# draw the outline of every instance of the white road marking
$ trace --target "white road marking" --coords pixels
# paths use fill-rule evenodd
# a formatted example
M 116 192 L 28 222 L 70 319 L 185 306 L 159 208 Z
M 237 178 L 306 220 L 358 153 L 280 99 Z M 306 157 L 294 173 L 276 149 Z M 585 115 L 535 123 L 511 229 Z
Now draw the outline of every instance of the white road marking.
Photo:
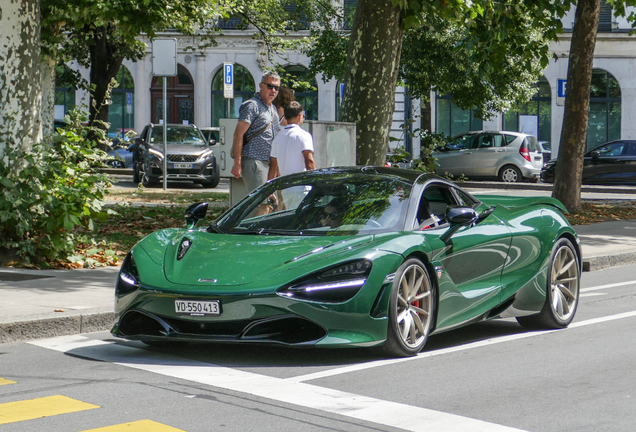
M 630 285 L 636 285 L 636 280 L 631 280 L 633 281 L 629 281 L 617 283 L 598 286 L 595 287 L 583 288 L 580 289 L 580 292 L 586 292 L 605 289 L 619 287 Z
M 438 350 L 420 353 L 416 356 L 398 359 L 391 359 L 374 361 L 332 369 L 310 374 L 288 378 L 287 380 L 298 382 L 303 382 L 367 369 L 404 362 L 462 351 L 507 342 L 538 336 L 564 330 L 548 330 L 546 331 L 535 331 L 494 338 Z M 569 328 L 573 328 L 610 321 L 617 319 L 627 318 L 636 316 L 636 311 L 614 315 L 570 324 Z
M 464 432 L 512 432 L 521 430 L 496 424 L 432 410 L 353 394 L 314 385 L 260 375 L 202 362 L 195 361 L 108 342 L 89 339 L 83 336 L 74 336 L 34 341 L 29 344 L 62 352 L 71 352 L 75 355 L 108 362 L 124 366 L 221 388 L 340 415 L 409 431 Z
M 589 297 L 600 296 L 604 296 L 608 294 L 606 293 L 590 293 L 586 294 L 580 294 L 580 297 Z

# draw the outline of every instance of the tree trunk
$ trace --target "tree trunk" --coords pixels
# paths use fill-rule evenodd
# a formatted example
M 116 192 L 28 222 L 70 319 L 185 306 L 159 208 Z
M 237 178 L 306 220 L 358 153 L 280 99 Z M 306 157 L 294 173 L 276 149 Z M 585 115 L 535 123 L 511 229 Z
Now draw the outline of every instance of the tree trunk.
M 345 81 L 345 92 L 342 111 L 342 121 L 356 122 L 357 160 L 358 165 L 384 165 L 395 102 L 395 91 L 403 36 L 402 19 L 402 10 L 390 0 L 360 0 L 357 4 L 346 62 L 347 75 Z
M 95 37 L 94 44 L 90 46 L 91 66 L 90 72 L 91 94 L 91 101 L 89 111 L 89 119 L 91 125 L 107 132 L 109 127 L 108 119 L 110 99 L 109 90 L 109 85 L 112 79 L 115 78 L 123 62 L 123 57 L 114 57 L 109 53 L 116 52 L 115 48 L 110 46 L 106 28 L 101 28 L 99 32 L 95 31 Z M 95 135 L 91 135 L 91 139 L 99 141 Z
M 48 137 L 52 135 L 54 131 L 55 107 L 55 96 L 56 64 L 55 59 L 48 56 L 43 56 L 41 66 L 42 98 L 42 130 L 44 137 Z
M 567 87 L 564 117 L 554 184 L 553 196 L 561 201 L 570 212 L 577 212 L 581 210 L 581 191 L 583 160 L 586 144 L 588 122 L 590 91 L 595 44 L 600 13 L 601 0 L 579 0 L 577 7 L 571 43 L 567 82 Z
M 0 75 L 2 79 L 0 83 L 0 156 L 4 155 L 4 147 L 16 145 L 27 148 L 42 139 L 41 117 L 42 103 L 40 72 L 40 0 L 22 0 L 18 1 L 3 2 L 0 6 L 0 41 Z

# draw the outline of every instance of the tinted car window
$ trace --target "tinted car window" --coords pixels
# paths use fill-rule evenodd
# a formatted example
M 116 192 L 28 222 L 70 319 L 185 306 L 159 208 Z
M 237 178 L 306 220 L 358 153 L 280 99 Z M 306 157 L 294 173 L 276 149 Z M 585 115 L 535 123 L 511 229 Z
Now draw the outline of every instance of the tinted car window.
M 528 136 L 527 138 L 526 136 L 525 143 L 526 147 L 530 152 L 534 152 L 541 151 L 541 148 L 536 137 L 532 136 Z
M 614 143 L 602 146 L 595 149 L 594 151 L 598 152 L 601 157 L 620 156 L 623 152 L 624 147 L 625 149 L 625 143 L 621 142 L 617 142 L 619 143 Z
M 513 135 L 505 135 L 504 134 L 505 142 L 504 146 L 506 146 L 513 142 L 517 137 Z
M 628 156 L 636 156 L 636 143 L 630 143 L 628 146 L 626 154 Z
M 473 199 L 465 193 L 459 189 L 455 189 L 455 191 L 458 197 L 460 202 L 460 206 L 467 207 L 472 207 L 474 208 L 478 202 Z

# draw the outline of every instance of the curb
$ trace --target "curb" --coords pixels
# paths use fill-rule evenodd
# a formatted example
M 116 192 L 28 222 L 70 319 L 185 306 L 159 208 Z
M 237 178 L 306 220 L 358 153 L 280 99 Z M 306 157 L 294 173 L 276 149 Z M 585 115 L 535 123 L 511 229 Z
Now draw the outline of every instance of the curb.
M 17 321 L 11 321 L 10 318 L 0 321 L 0 344 L 37 339 L 102 331 L 109 331 L 116 322 L 116 314 L 109 308 L 99 308 L 94 309 L 57 314 L 36 315 L 32 317 L 22 318 Z
M 583 272 L 588 272 L 601 270 L 609 268 L 636 264 L 636 252 L 627 252 L 613 255 L 591 257 L 583 260 Z

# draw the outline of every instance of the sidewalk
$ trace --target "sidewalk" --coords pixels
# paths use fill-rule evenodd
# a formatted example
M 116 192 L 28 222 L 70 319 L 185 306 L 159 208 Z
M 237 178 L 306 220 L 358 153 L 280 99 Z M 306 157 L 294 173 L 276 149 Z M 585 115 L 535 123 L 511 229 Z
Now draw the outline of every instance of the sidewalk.
M 73 270 L 33 270 L 6 268 L 0 268 L 0 343 L 100 331 L 110 330 L 115 320 L 114 307 L 114 288 L 119 269 L 115 266 L 106 268 Z M 605 268 L 636 263 L 636 221 L 617 221 L 586 225 L 579 225 L 574 227 L 579 234 L 582 244 L 584 271 L 593 271 Z

